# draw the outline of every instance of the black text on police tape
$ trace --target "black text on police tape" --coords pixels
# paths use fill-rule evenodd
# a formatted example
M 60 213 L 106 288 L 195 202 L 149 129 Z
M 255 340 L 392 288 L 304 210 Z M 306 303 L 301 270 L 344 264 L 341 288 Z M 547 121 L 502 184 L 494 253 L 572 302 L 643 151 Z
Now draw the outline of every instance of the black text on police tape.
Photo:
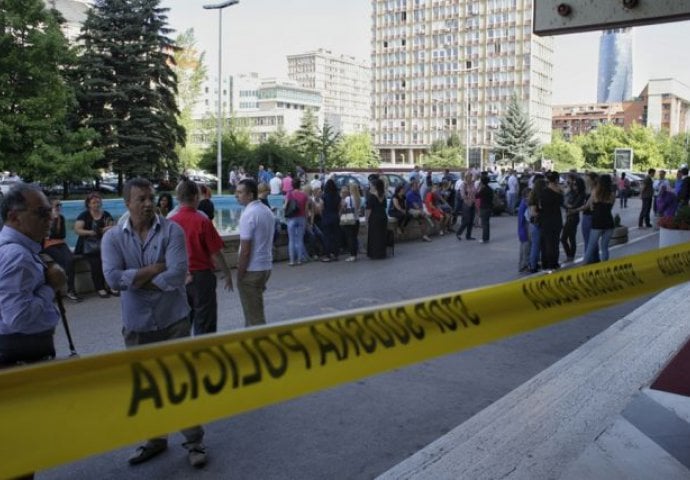
M 158 410 L 166 404 L 175 405 L 198 398 L 201 394 L 216 395 L 228 388 L 234 389 L 251 386 L 269 378 L 278 379 L 284 376 L 290 367 L 309 370 L 316 366 L 324 367 L 333 362 L 341 362 L 350 358 L 373 354 L 378 350 L 404 346 L 416 341 L 423 341 L 429 332 L 445 334 L 480 325 L 480 317 L 468 308 L 460 295 L 454 295 L 415 304 L 409 307 L 398 307 L 322 321 L 264 335 L 257 331 L 257 336 L 240 341 L 193 350 L 148 362 L 135 362 L 131 363 L 132 393 L 127 416 L 136 416 L 142 404 L 149 403 Z M 200 368 L 200 362 L 211 363 L 212 368 Z

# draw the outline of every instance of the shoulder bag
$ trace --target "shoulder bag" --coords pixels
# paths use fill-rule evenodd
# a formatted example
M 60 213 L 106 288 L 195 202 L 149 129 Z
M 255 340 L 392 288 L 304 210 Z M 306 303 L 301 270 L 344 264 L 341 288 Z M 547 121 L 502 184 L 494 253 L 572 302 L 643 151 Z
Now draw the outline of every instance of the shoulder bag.
M 296 200 L 294 200 L 288 193 L 288 197 L 286 205 L 284 211 L 284 217 L 287 218 L 291 218 L 297 215 L 299 209 Z

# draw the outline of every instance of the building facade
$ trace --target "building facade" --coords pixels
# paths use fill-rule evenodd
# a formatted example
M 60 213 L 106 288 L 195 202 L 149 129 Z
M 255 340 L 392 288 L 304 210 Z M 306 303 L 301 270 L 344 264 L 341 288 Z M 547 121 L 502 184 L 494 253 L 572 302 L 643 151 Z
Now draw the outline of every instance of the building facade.
M 600 38 L 597 92 L 597 103 L 621 102 L 630 100 L 632 96 L 633 60 L 633 37 L 631 28 L 621 28 L 603 31 Z
M 651 79 L 637 98 L 624 102 L 563 105 L 553 107 L 553 130 L 560 130 L 567 141 L 578 135 L 586 134 L 603 124 L 613 124 L 626 129 L 636 124 L 667 131 L 671 136 L 690 132 L 690 87 L 674 79 Z
M 690 131 L 690 87 L 675 79 L 651 79 L 639 96 L 644 104 L 644 110 L 643 114 L 644 124 L 653 128 L 666 130 L 671 136 Z
M 223 82 L 223 90 L 221 95 L 224 121 L 226 126 L 237 125 L 248 132 L 251 142 L 256 144 L 267 140 L 271 134 L 281 132 L 292 134 L 300 127 L 305 111 L 310 110 L 315 115 L 318 126 L 322 125 L 322 96 L 317 90 L 302 87 L 291 81 L 272 79 L 261 79 L 257 72 L 230 76 Z M 211 79 L 202 86 L 202 101 L 197 104 L 193 117 L 196 122 L 197 127 L 190 137 L 190 144 L 203 148 L 214 142 L 216 137 L 217 79 Z
M 554 131 L 560 131 L 564 139 L 570 141 L 576 136 L 586 134 L 604 124 L 612 124 L 627 129 L 635 123 L 642 125 L 644 124 L 643 114 L 644 108 L 643 102 L 638 99 L 626 102 L 560 105 L 553 107 L 552 127 Z
M 370 67 L 364 62 L 347 55 L 338 55 L 323 49 L 319 49 L 305 53 L 287 56 L 288 66 L 288 77 L 303 87 L 318 90 L 323 98 L 323 112 L 324 121 L 331 125 L 335 130 L 345 134 L 369 131 L 370 127 L 371 78 Z
M 435 140 L 444 140 L 454 133 L 468 145 L 471 155 L 485 163 L 494 144 L 494 137 L 511 99 L 515 94 L 530 116 L 540 141 L 548 144 L 551 134 L 552 60 L 553 40 L 549 37 L 537 37 L 532 34 L 532 0 L 372 0 L 372 111 L 374 142 L 380 152 L 383 163 L 391 165 L 416 163 Z

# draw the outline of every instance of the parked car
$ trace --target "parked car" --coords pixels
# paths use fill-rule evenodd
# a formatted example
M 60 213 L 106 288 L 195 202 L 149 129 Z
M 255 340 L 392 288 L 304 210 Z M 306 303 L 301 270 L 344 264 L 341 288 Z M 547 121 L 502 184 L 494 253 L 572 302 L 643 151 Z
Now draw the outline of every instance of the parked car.
M 388 192 L 386 192 L 388 198 L 392 197 L 395 190 L 399 185 L 405 185 L 408 183 L 405 178 L 401 175 L 393 173 L 384 172 L 382 173 L 373 173 L 368 176 L 367 179 L 370 184 L 373 179 L 373 177 L 377 175 L 381 178 L 386 180 L 388 185 Z
M 18 183 L 16 180 L 4 180 L 0 181 L 0 192 L 3 196 L 6 195 L 13 186 Z
M 350 172 L 344 172 L 340 173 L 333 174 L 333 179 L 339 191 L 344 185 L 349 185 L 352 181 L 359 186 L 361 194 L 364 196 L 369 190 L 369 181 L 366 175 L 360 173 Z
M 505 212 L 507 207 L 506 191 L 499 181 L 498 175 L 494 174 L 489 174 L 489 182 L 488 186 L 492 189 L 494 193 L 493 204 L 493 214 L 498 216 Z

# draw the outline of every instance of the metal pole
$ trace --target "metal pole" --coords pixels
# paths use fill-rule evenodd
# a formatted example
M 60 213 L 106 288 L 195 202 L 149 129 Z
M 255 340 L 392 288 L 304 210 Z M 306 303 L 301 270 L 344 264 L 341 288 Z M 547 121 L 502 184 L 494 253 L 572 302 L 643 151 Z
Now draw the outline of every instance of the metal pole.
M 470 71 L 471 70 L 467 69 L 465 75 L 465 96 L 466 118 L 466 157 L 466 169 L 469 170 L 470 164 L 469 160 L 470 150 L 470 111 L 469 88 L 469 79 Z
M 222 185 L 223 181 L 222 170 L 222 130 L 223 126 L 222 109 L 222 10 L 227 7 L 237 4 L 240 0 L 227 0 L 218 4 L 204 5 L 203 9 L 218 9 L 219 13 L 218 50 L 218 87 L 217 130 L 217 176 L 218 178 L 217 185 L 218 195 L 222 194 Z
M 222 76 L 222 14 L 223 8 L 218 8 L 219 16 L 218 51 L 218 89 L 217 128 L 217 185 L 218 195 L 222 195 L 222 185 L 223 181 L 222 170 L 222 121 Z

